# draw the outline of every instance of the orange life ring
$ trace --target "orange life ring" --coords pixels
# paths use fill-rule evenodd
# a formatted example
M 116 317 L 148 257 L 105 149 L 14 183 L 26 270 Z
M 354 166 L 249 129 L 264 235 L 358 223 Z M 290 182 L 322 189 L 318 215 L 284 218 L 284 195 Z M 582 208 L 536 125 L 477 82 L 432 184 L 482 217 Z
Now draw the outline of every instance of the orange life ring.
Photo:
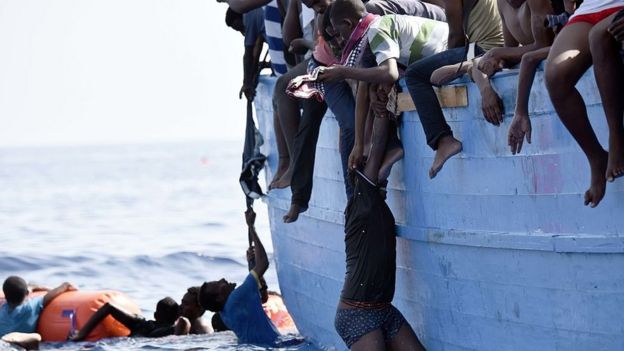
M 72 329 L 80 329 L 98 309 L 108 302 L 111 302 L 130 313 L 140 314 L 140 310 L 137 305 L 124 294 L 116 291 L 70 291 L 62 294 L 50 302 L 41 313 L 38 323 L 37 331 L 41 336 L 43 341 L 65 341 Z M 128 336 L 131 332 L 124 325 L 115 320 L 112 316 L 108 316 L 90 333 L 86 340 L 93 341 L 104 338 Z M 28 296 L 32 297 L 45 295 L 46 292 L 36 292 Z M 4 296 L 0 292 L 0 306 L 4 301 Z
M 274 294 L 269 294 L 269 298 L 267 302 L 263 306 L 265 312 L 279 331 L 283 334 L 293 333 L 297 333 L 297 329 L 295 324 L 286 307 L 281 296 Z

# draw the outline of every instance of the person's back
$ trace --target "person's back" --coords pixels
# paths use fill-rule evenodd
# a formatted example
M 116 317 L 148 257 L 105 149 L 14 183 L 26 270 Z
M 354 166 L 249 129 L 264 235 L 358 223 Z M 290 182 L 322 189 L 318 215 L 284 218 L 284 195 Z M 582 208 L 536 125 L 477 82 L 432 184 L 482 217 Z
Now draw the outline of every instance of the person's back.
M 255 272 L 251 271 L 241 286 L 235 289 L 228 298 L 220 314 L 224 323 L 235 332 L 241 343 L 251 343 L 268 345 L 273 344 L 279 335 L 275 327 L 267 316 L 262 307 L 259 291 L 260 284 L 256 277 Z
M 3 290 L 6 299 L 6 303 L 0 307 L 0 336 L 13 332 L 32 333 L 36 331 L 37 322 L 40 314 L 43 309 L 43 296 L 27 299 L 28 291 L 28 284 L 21 278 L 13 276 L 6 279 L 3 285 Z

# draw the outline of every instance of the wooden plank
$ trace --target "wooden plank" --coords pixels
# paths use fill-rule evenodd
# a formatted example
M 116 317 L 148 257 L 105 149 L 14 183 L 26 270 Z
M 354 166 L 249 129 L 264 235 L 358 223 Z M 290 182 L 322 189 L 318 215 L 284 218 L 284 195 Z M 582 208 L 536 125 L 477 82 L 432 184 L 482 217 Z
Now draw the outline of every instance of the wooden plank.
M 442 108 L 459 107 L 463 107 L 468 106 L 467 93 L 467 88 L 464 84 L 460 86 L 446 86 L 434 89 Z M 408 92 L 401 92 L 398 97 L 398 109 L 400 112 L 415 111 L 415 106 Z

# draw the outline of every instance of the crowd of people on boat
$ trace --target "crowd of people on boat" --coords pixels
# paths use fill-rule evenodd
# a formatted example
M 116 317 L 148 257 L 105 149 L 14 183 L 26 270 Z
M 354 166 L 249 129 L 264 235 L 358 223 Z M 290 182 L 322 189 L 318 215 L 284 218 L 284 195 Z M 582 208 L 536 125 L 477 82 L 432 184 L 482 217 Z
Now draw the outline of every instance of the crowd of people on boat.
M 385 187 L 393 164 L 405 154 L 396 132 L 400 115 L 398 97 L 401 87 L 397 82 L 403 78 L 419 116 L 429 147 L 436 152 L 428 174 L 434 179 L 449 159 L 462 151 L 462 142 L 456 138 L 446 120 L 435 90 L 466 74 L 478 87 L 484 120 L 496 127 L 502 125 L 505 108 L 490 79 L 503 69 L 519 67 L 516 106 L 508 131 L 508 144 L 513 155 L 521 152 L 525 141 L 530 144 L 532 131 L 529 107 L 530 90 L 539 64 L 545 59 L 545 83 L 553 105 L 562 122 L 587 156 L 591 171 L 591 182 L 584 199 L 585 205 L 597 206 L 604 196 L 607 182 L 624 175 L 624 102 L 617 84 L 623 80 L 622 42 L 624 38 L 624 1 L 617 0 L 302 0 L 218 0 L 229 4 L 227 24 L 245 35 L 244 79 L 240 94 L 254 100 L 262 45 L 268 43 L 271 60 L 281 65 L 272 67 L 277 78 L 273 95 L 273 122 L 280 162 L 268 188 L 291 188 L 291 205 L 283 220 L 291 224 L 307 209 L 311 195 L 316 146 L 322 119 L 328 109 L 332 112 L 340 128 L 338 138 L 346 196 L 349 200 L 345 213 L 346 276 L 335 319 L 335 328 L 349 348 L 354 350 L 425 349 L 401 313 L 392 306 L 396 263 L 394 217 L 385 202 Z M 603 149 L 591 127 L 583 98 L 574 86 L 592 65 L 609 129 L 608 151 Z M 281 37 L 276 38 L 278 15 L 282 15 Z
M 311 197 L 316 145 L 323 116 L 329 108 L 340 126 L 339 141 L 345 192 L 349 200 L 345 212 L 346 274 L 335 317 L 335 330 L 351 350 L 425 350 L 403 314 L 393 306 L 396 268 L 396 233 L 394 216 L 385 201 L 385 187 L 392 167 L 405 154 L 397 134 L 399 81 L 402 77 L 420 118 L 428 144 L 436 153 L 428 175 L 434 179 L 448 159 L 461 152 L 463 147 L 446 121 L 434 87 L 446 84 L 465 74 L 479 87 L 484 120 L 499 127 L 505 114 L 502 101 L 489 80 L 501 70 L 520 66 L 515 111 L 507 134 L 511 153 L 521 152 L 524 141 L 531 143 L 531 121 L 528 106 L 529 94 L 539 62 L 545 60 L 545 83 L 556 112 L 588 158 L 592 181 L 585 195 L 585 205 L 597 206 L 604 196 L 607 182 L 624 175 L 624 100 L 618 87 L 624 72 L 621 53 L 624 36 L 624 0 L 368 0 L 218 0 L 227 3 L 226 24 L 244 35 L 243 82 L 239 95 L 253 101 L 260 70 L 263 44 L 268 44 L 272 71 L 278 76 L 273 95 L 274 127 L 280 162 L 269 188 L 291 188 L 291 206 L 283 219 L 290 224 L 307 208 Z M 206 310 L 215 313 L 211 322 L 215 330 L 232 330 L 243 344 L 277 345 L 279 333 L 261 308 L 267 297 L 263 276 L 269 266 L 266 252 L 253 226 L 256 215 L 249 209 L 246 218 L 253 244 L 248 251 L 249 274 L 240 287 L 224 279 L 189 288 L 179 304 L 169 296 L 157 302 L 153 321 L 126 311 L 112 303 L 106 303 L 68 339 L 83 340 L 109 315 L 126 326 L 133 336 L 151 337 L 209 333 L 212 329 L 200 319 Z M 0 308 L 0 334 L 5 341 L 32 348 L 41 340 L 35 332 L 41 310 L 62 293 L 76 289 L 67 282 L 39 297 L 29 297 L 31 288 L 21 277 L 8 277 L 2 286 L 6 301 Z M 592 65 L 609 129 L 609 149 L 604 151 L 593 132 L 583 99 L 574 86 Z

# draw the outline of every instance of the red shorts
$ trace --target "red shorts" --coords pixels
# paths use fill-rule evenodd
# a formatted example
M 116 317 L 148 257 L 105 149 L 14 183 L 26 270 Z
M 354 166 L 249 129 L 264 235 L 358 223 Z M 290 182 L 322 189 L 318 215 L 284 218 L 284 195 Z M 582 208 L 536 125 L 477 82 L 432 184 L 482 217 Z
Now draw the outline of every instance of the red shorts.
M 583 22 L 591 24 L 592 26 L 595 25 L 604 19 L 624 8 L 624 6 L 619 6 L 621 7 L 616 7 L 607 9 L 599 12 L 574 16 L 566 25 L 570 25 L 579 22 Z

